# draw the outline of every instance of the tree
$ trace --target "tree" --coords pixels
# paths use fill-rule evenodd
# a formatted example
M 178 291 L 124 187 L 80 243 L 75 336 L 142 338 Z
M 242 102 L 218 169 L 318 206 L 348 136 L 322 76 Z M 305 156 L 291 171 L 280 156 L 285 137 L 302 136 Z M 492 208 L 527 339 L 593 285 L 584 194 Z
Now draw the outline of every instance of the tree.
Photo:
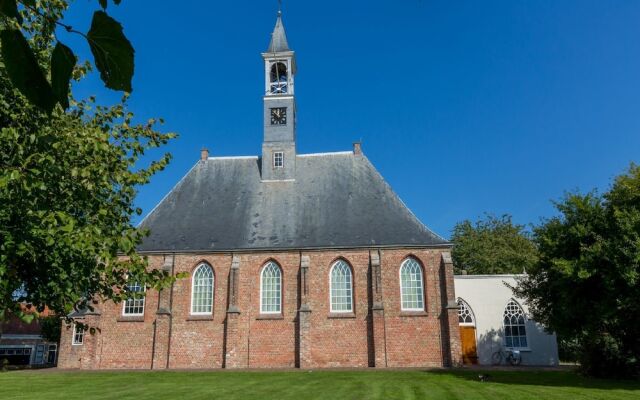
M 468 220 L 463 221 L 455 225 L 451 240 L 454 245 L 452 252 L 452 257 L 456 273 L 460 273 L 463 269 L 472 274 L 504 274 L 521 273 L 525 270 L 529 270 L 537 261 L 537 250 L 535 244 L 531 241 L 530 236 L 523 225 L 514 224 L 510 215 L 504 215 L 500 218 L 487 214 L 484 219 L 480 219 L 474 223 Z
M 6 74 L 15 88 L 19 90 L 30 102 L 50 114 L 58 102 L 65 109 L 69 108 L 69 91 L 72 74 L 77 58 L 72 50 L 61 42 L 55 34 L 55 28 L 59 26 L 69 33 L 80 35 L 87 41 L 94 58 L 94 62 L 106 87 L 116 90 L 132 92 L 131 82 L 134 70 L 134 49 L 124 34 L 120 24 L 106 13 L 108 0 L 98 0 L 102 9 L 94 12 L 90 30 L 85 34 L 60 21 L 63 11 L 68 7 L 65 0 L 38 1 L 34 0 L 0 0 L 0 19 L 2 26 L 0 32 L 1 53 Z M 52 40 L 56 44 L 52 51 L 48 51 L 53 44 Z M 33 36 L 30 42 L 24 35 Z M 113 0 L 117 6 L 122 0 Z M 49 71 L 50 83 L 45 72 Z
M 61 328 L 60 317 L 55 315 L 48 315 L 50 316 L 40 317 L 39 321 L 41 329 L 41 334 L 43 338 L 47 341 L 56 343 L 60 343 L 61 332 Z
M 535 229 L 535 239 L 540 249 L 540 261 L 519 284 L 516 293 L 526 299 L 534 319 L 558 333 L 559 337 L 576 342 L 579 360 L 586 373 L 595 376 L 620 376 L 627 377 L 640 375 L 640 238 L 640 167 L 632 164 L 627 172 L 617 177 L 609 191 L 602 196 L 594 192 L 583 195 L 574 193 L 568 194 L 555 205 L 561 215 L 549 219 Z
M 144 166 L 137 162 L 151 150 L 163 145 L 176 135 L 157 131 L 158 120 L 152 119 L 145 123 L 135 123 L 133 114 L 127 110 L 127 95 L 115 106 L 98 106 L 93 98 L 75 101 L 71 96 L 68 112 L 59 107 L 48 110 L 34 104 L 14 85 L 7 68 L 4 50 L 0 65 L 0 317 L 9 311 L 27 318 L 33 318 L 33 313 L 22 313 L 18 304 L 27 303 L 41 311 L 45 305 L 59 315 L 65 315 L 74 308 L 92 308 L 93 302 L 111 300 L 118 302 L 132 295 L 126 291 L 127 282 L 136 281 L 145 287 L 159 288 L 168 285 L 175 278 L 163 271 L 148 269 L 147 260 L 134 252 L 146 233 L 131 225 L 131 216 L 142 212 L 132 204 L 138 187 L 147 183 L 154 174 L 164 168 L 171 158 L 168 153 Z M 30 33 L 29 43 L 42 70 L 48 70 L 52 54 L 56 52 L 53 20 L 60 18 L 67 6 L 66 1 L 57 0 L 48 2 L 36 1 L 38 9 L 27 8 L 22 11 L 21 28 Z M 90 64 L 74 64 L 71 76 L 80 80 L 90 69 Z

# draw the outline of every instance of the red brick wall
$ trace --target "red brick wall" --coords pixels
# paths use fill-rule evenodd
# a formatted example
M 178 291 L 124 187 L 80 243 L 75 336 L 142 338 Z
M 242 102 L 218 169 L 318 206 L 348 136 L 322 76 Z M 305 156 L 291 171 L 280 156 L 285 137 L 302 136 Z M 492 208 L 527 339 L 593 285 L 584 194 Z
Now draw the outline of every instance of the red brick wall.
M 366 249 L 357 251 L 327 252 L 308 253 L 310 257 L 309 276 L 309 305 L 311 309 L 310 328 L 311 363 L 308 367 L 368 367 L 368 348 L 367 319 L 369 310 L 368 303 L 368 290 L 367 279 L 369 260 L 369 253 Z M 330 314 L 330 303 L 329 288 L 330 270 L 334 262 L 341 258 L 346 261 L 352 268 L 353 302 L 354 315 Z
M 206 262 L 214 269 L 214 305 L 212 316 L 190 316 L 191 278 L 179 279 L 170 290 L 147 292 L 144 317 L 132 320 L 122 317 L 122 304 L 103 303 L 100 308 L 101 316 L 91 317 L 101 331 L 81 346 L 71 346 L 71 331 L 63 330 L 59 367 L 65 368 L 201 368 L 244 368 L 295 367 L 301 365 L 298 354 L 302 345 L 305 350 L 304 368 L 339 367 L 366 367 L 441 366 L 448 362 L 449 349 L 459 349 L 459 337 L 443 337 L 443 328 L 449 329 L 449 316 L 442 298 L 453 297 L 452 272 L 444 268 L 440 249 L 381 249 L 380 265 L 383 309 L 372 314 L 370 249 L 263 252 L 237 254 L 239 261 L 237 304 L 240 314 L 229 314 L 229 277 L 233 254 L 175 255 L 174 272 L 192 272 L 202 262 Z M 407 313 L 400 310 L 399 267 L 407 256 L 414 256 L 422 264 L 425 295 L 425 312 Z M 331 266 L 340 257 L 352 267 L 354 313 L 337 315 L 330 313 L 329 274 Z M 263 265 L 271 259 L 282 268 L 282 313 L 277 315 L 260 315 L 260 275 Z M 311 311 L 307 313 L 309 324 L 298 326 L 298 311 L 300 307 L 300 268 L 302 255 L 309 256 L 307 304 Z M 159 269 L 164 263 L 164 255 L 151 255 L 151 266 Z M 162 312 L 162 308 L 170 309 L 170 315 Z
M 173 288 L 172 311 L 172 321 L 169 364 L 169 368 L 222 368 L 223 358 L 224 326 L 227 308 L 228 277 L 231 264 L 231 254 L 214 254 L 205 256 L 197 255 L 187 255 L 177 256 L 175 260 L 175 273 L 188 272 L 190 277 L 176 281 Z M 192 274 L 202 262 L 208 263 L 214 271 L 214 289 L 213 316 L 190 316 L 191 298 Z

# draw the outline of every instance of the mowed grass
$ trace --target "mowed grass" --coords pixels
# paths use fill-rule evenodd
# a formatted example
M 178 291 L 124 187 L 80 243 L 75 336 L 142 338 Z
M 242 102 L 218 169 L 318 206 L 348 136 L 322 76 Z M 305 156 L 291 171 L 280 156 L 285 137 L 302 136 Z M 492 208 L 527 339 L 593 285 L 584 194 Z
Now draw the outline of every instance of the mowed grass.
M 640 399 L 640 382 L 588 379 L 568 371 L 490 371 L 490 382 L 479 382 L 478 377 L 479 371 L 459 369 L 430 371 L 407 370 L 285 371 L 124 371 L 120 372 L 22 371 L 0 373 L 0 399 L 65 399 L 139 399 L 256 399 L 260 400 L 275 399 L 478 399 L 502 400 L 515 399 Z

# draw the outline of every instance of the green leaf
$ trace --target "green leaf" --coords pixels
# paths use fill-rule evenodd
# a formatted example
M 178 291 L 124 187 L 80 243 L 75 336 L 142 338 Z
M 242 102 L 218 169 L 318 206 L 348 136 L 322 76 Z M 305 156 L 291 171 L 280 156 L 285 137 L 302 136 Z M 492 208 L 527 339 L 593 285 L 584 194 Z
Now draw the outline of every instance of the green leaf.
M 107 88 L 129 92 L 132 90 L 131 83 L 134 71 L 134 50 L 131 44 L 123 33 L 121 24 L 109 16 L 103 11 L 96 11 L 93 16 L 91 27 L 87 35 L 91 51 L 94 57 L 96 67 L 100 72 L 101 78 Z
M 33 321 L 36 316 L 36 314 L 34 313 L 26 313 L 21 311 L 17 313 L 18 318 L 22 321 L 28 324 L 29 324 Z
M 20 31 L 16 30 L 0 30 L 1 53 L 7 72 L 12 83 L 30 102 L 49 113 L 51 112 L 56 102 L 56 100 L 51 87 L 39 65 L 28 43 Z
M 22 18 L 18 12 L 17 5 L 15 0 L 0 0 L 0 13 L 1 13 L 10 18 L 15 18 L 21 25 L 22 21 Z
M 51 63 L 51 72 L 52 88 L 56 97 L 64 109 L 69 108 L 69 91 L 71 75 L 76 62 L 76 57 L 71 49 L 60 42 L 57 42 L 52 54 Z

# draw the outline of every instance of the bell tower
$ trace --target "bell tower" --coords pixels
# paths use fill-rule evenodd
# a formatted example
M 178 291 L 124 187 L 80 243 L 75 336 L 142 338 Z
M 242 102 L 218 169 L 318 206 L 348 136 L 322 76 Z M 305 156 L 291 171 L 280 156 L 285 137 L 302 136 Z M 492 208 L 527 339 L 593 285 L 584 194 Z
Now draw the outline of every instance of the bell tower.
M 296 72 L 295 55 L 293 51 L 289 49 L 282 20 L 282 14 L 279 10 L 268 50 L 262 54 L 264 62 L 265 82 L 263 101 L 264 136 L 262 148 L 261 172 L 263 181 L 282 180 L 291 180 L 295 178 L 296 139 L 296 107 L 294 93 L 294 76 Z

